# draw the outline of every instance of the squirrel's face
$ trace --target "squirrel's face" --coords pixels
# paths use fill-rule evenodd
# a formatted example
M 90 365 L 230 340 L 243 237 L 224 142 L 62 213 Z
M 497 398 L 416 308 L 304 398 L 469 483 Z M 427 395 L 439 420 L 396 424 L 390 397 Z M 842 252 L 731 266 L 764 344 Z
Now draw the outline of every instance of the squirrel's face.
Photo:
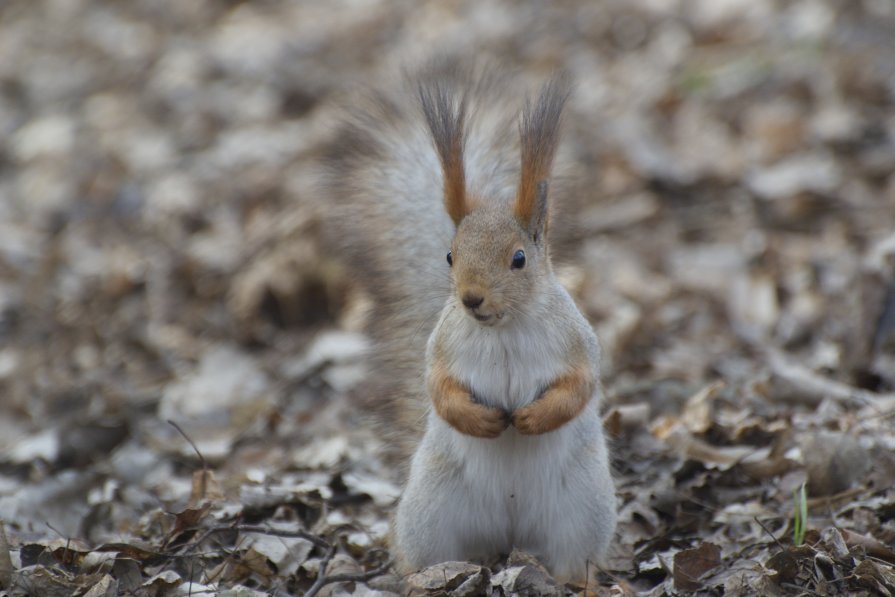
M 538 243 L 526 232 L 510 213 L 503 213 L 493 209 L 481 208 L 473 211 L 461 221 L 447 257 L 448 264 L 451 270 L 457 302 L 469 316 L 484 326 L 501 325 L 525 310 L 535 298 L 538 284 L 544 279 L 550 269 L 543 238 Z

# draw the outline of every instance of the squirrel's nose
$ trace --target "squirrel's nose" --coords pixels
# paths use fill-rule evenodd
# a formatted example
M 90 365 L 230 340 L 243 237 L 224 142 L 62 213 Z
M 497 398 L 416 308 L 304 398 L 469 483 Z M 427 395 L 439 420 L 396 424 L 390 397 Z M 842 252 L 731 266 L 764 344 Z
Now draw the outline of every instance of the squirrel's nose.
M 462 301 L 465 307 L 470 309 L 474 309 L 480 306 L 483 302 L 483 297 L 470 293 L 468 293 L 463 296 Z

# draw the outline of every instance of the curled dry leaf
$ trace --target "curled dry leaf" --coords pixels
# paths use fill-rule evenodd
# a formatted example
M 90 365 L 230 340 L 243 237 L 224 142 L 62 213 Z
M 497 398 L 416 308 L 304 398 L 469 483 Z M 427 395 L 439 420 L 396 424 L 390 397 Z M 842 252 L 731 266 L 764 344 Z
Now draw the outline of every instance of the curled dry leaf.
M 106 574 L 85 593 L 83 597 L 117 597 L 119 594 L 119 583 L 111 575 Z
M 292 576 L 309 556 L 314 546 L 310 541 L 300 538 L 280 537 L 256 533 L 246 533 L 244 545 L 247 549 L 260 555 L 276 567 L 277 573 L 286 576 Z M 251 558 L 247 553 L 246 558 Z
M 481 566 L 463 562 L 445 562 L 424 569 L 407 577 L 405 581 L 410 595 L 434 595 L 455 590 L 472 578 L 477 583 L 483 578 L 487 579 L 487 571 Z
M 704 575 L 721 564 L 721 550 L 718 545 L 708 542 L 704 542 L 697 547 L 677 552 L 674 556 L 673 576 L 675 589 L 693 592 L 703 587 L 699 581 Z
M 208 502 L 221 501 L 225 496 L 221 487 L 212 471 L 206 469 L 202 469 L 193 472 L 191 490 L 188 505 L 191 508 L 196 508 Z
M 890 565 L 883 564 L 869 560 L 864 560 L 855 567 L 854 572 L 858 579 L 860 584 L 866 588 L 881 594 L 895 594 L 895 569 Z
M 725 382 L 719 380 L 707 386 L 695 394 L 686 401 L 681 418 L 682 421 L 689 431 L 694 434 L 702 434 L 712 427 L 713 401 L 722 389 L 726 386 Z
M 631 432 L 645 429 L 648 425 L 650 412 L 649 404 L 643 403 L 627 405 L 621 405 L 611 408 L 604 417 L 604 424 L 608 432 L 613 436 L 619 436 L 627 432 Z
M 852 546 L 859 546 L 865 549 L 868 554 L 885 561 L 895 566 L 895 549 L 872 537 L 864 535 L 843 528 L 842 535 L 847 545 Z

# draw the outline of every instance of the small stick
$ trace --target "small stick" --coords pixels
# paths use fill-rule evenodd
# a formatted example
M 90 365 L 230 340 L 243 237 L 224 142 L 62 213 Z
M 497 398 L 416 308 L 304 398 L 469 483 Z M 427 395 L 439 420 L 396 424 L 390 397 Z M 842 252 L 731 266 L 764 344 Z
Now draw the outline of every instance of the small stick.
M 341 582 L 364 582 L 370 579 L 385 573 L 391 567 L 391 561 L 387 562 L 371 570 L 361 573 L 348 573 L 329 576 L 325 576 L 325 569 L 335 552 L 334 546 L 321 564 L 320 572 L 318 573 L 318 577 L 314 584 L 304 595 L 304 597 L 314 597 L 325 586 L 329 584 Z
M 780 549 L 784 549 L 784 546 L 780 542 L 770 531 L 757 516 L 753 518 L 761 527 L 771 538 Z
M 802 392 L 805 398 L 809 399 L 814 403 L 818 403 L 827 397 L 838 402 L 853 402 L 872 405 L 884 400 L 895 398 L 895 394 L 890 393 L 884 394 L 875 393 L 850 386 L 844 383 L 821 376 L 803 365 L 794 362 L 780 350 L 772 347 L 763 347 L 766 357 L 773 373 Z
M 312 597 L 316 595 L 326 583 L 326 569 L 334 556 L 337 548 L 336 545 L 331 545 L 326 554 L 321 562 L 319 566 L 317 578 L 314 583 L 306 593 L 304 597 Z
M 196 453 L 199 460 L 202 466 L 203 470 L 207 470 L 207 465 L 205 460 L 203 456 L 193 441 L 178 424 L 174 421 L 169 419 L 167 423 L 176 429 L 192 447 Z

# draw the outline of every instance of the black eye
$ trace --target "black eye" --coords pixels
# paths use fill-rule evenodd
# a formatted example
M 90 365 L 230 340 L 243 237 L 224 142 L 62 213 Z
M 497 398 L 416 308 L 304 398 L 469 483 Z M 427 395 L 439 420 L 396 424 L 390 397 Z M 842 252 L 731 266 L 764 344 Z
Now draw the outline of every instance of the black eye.
M 449 266 L 452 266 L 453 260 L 451 251 L 449 251 L 446 256 L 446 259 Z
M 523 250 L 519 250 L 515 252 L 511 265 L 513 269 L 520 269 L 524 266 L 526 261 L 525 259 L 525 255 Z

